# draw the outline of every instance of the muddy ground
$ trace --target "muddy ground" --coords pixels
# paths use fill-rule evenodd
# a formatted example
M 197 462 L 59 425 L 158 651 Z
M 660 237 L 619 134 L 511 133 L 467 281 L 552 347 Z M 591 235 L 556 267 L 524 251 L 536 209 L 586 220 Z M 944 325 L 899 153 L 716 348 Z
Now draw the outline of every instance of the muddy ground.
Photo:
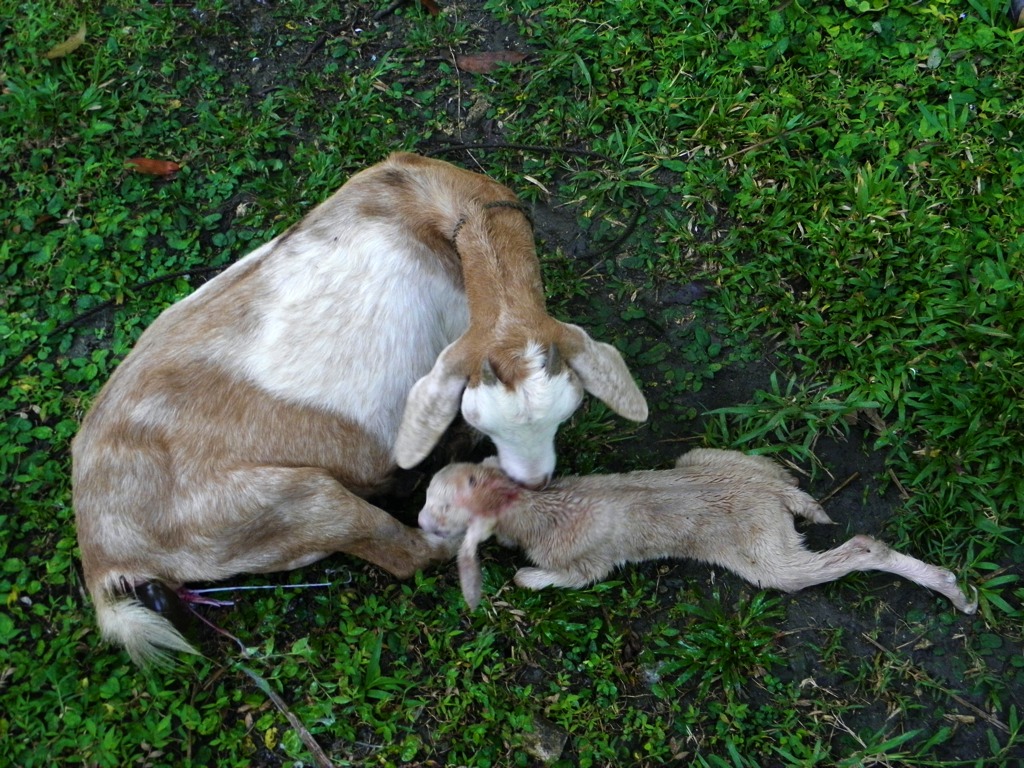
M 850 704 L 845 721 L 829 722 L 829 728 L 852 731 L 920 728 L 930 734 L 947 725 L 956 733 L 936 758 L 965 760 L 990 753 L 986 732 L 1001 730 L 986 706 L 983 686 L 964 683 L 982 666 L 996 676 L 1010 670 L 1010 659 L 1022 650 L 1005 644 L 981 660 L 965 650 L 978 647 L 973 634 L 984 630 L 979 621 L 956 614 L 942 598 L 892 576 L 851 576 L 862 581 L 864 596 L 849 604 L 854 593 L 847 588 L 827 586 L 784 598 L 785 616 L 778 628 L 789 666 L 780 674 L 808 690 L 808 700 L 832 700 L 839 710 Z M 816 549 L 838 544 L 855 531 L 886 538 L 886 527 L 901 503 L 900 490 L 887 474 L 884 455 L 872 452 L 870 423 L 856 425 L 846 441 L 823 439 L 816 449 L 825 469 L 806 487 L 819 498 L 827 498 L 826 509 L 838 526 L 808 529 L 808 542 Z M 665 466 L 703 433 L 701 414 L 717 407 L 749 402 L 755 390 L 766 389 L 777 364 L 769 348 L 758 359 L 725 367 L 695 393 L 669 392 L 673 414 L 692 408 L 698 417 L 640 431 L 614 448 L 653 466 Z M 319 45 L 285 48 L 272 46 L 272 26 L 279 23 L 264 4 L 239 0 L 227 14 L 237 29 L 233 38 L 213 36 L 198 41 L 225 70 L 251 87 L 254 99 L 287 82 L 296 65 L 313 69 L 326 63 Z M 576 211 L 555 199 L 537 205 L 537 234 L 545 252 L 560 251 L 584 262 L 597 246 L 579 229 Z M 514 30 L 481 11 L 481 3 L 460 3 L 460 16 L 474 26 L 472 46 L 475 50 L 529 50 Z M 458 127 L 451 139 L 464 142 L 502 142 L 502 128 L 496 122 L 465 113 L 468 102 L 449 92 L 437 104 Z M 682 562 L 637 566 L 669 601 L 683 585 L 701 584 L 711 594 L 708 568 Z M 704 322 L 698 301 L 708 286 L 693 284 L 659 286 L 639 299 L 653 309 L 686 309 L 692 323 Z M 375 8 L 353 3 L 347 29 L 324 29 L 324 37 L 385 24 L 390 32 L 388 45 L 400 46 L 415 19 L 392 14 L 373 19 Z M 902 698 L 928 701 L 935 686 L 957 692 L 958 712 L 937 712 L 929 706 L 910 714 L 895 709 Z M 852 683 L 833 669 L 843 659 L 875 658 L 874 668 L 890 677 L 884 684 L 869 680 Z M 650 324 L 606 329 L 578 317 L 599 339 L 626 333 L 642 335 L 649 343 L 673 338 Z M 719 573 L 714 587 L 726 602 L 751 591 L 736 578 Z M 513 563 L 519 556 L 495 549 L 487 554 L 492 561 Z M 683 370 L 688 364 L 679 352 L 669 352 L 668 363 Z M 265 41 L 256 67 L 246 50 Z M 472 156 L 449 154 L 446 158 L 473 168 Z M 437 75 L 430 68 L 408 78 L 429 80 Z M 615 259 L 629 252 L 630 242 L 620 243 Z M 652 391 L 652 412 L 657 412 L 658 391 Z M 822 649 L 829 648 L 831 662 L 823 664 Z M 442 145 L 435 140 L 420 149 L 435 150 Z M 641 644 L 644 626 L 632 628 Z M 449 50 L 437 50 L 438 58 L 449 56 Z M 640 373 L 645 378 L 656 375 L 654 370 Z M 472 77 L 465 77 L 465 88 L 471 88 Z M 564 757 L 572 758 L 571 740 Z

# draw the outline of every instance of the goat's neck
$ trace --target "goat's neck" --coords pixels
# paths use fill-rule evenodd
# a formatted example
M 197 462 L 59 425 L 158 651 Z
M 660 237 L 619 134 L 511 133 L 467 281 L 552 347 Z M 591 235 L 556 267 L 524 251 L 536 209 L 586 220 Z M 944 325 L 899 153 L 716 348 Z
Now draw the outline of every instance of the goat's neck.
M 522 211 L 511 207 L 480 208 L 469 214 L 458 230 L 455 241 L 461 262 L 464 282 L 472 322 L 492 329 L 505 325 L 535 325 L 546 313 L 542 280 L 531 227 Z
M 517 500 L 501 511 L 494 532 L 515 542 L 527 550 L 546 545 L 564 535 L 564 531 L 577 526 L 581 521 L 582 508 L 579 500 L 572 495 L 558 490 L 531 491 L 524 489 Z

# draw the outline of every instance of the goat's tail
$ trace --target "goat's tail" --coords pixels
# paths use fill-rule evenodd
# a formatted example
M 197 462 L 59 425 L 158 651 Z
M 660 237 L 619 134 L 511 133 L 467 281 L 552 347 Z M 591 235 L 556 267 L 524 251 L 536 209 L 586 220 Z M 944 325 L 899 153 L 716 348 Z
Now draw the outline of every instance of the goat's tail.
M 788 487 L 781 491 L 785 506 L 794 517 L 801 517 L 811 522 L 821 524 L 833 524 L 834 522 L 815 499 L 803 491 L 795 487 Z
M 201 654 L 166 617 L 146 606 L 136 597 L 130 593 L 126 594 L 113 585 L 133 582 L 126 574 L 116 574 L 107 578 L 106 582 L 91 590 L 101 636 L 109 642 L 123 646 L 135 663 L 141 667 L 155 666 L 162 667 L 174 666 L 175 661 L 170 654 L 174 652 Z

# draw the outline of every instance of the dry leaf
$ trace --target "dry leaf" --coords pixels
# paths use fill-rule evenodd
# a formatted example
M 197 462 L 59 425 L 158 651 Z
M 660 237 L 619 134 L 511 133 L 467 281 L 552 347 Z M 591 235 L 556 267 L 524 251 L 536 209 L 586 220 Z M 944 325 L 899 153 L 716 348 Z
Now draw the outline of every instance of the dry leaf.
M 142 158 L 132 158 L 125 162 L 131 165 L 133 170 L 140 173 L 159 176 L 168 177 L 172 176 L 180 170 L 180 165 L 172 161 L 157 160 Z
M 457 66 L 464 71 L 480 74 L 485 74 L 493 71 L 498 65 L 507 63 L 512 64 L 518 63 L 526 59 L 526 54 L 514 51 L 491 51 L 472 54 L 463 54 L 456 57 Z
M 430 15 L 434 16 L 440 14 L 440 9 L 438 5 L 432 0 L 420 0 L 420 4 L 425 8 Z
M 63 57 L 69 54 L 78 48 L 85 42 L 86 32 L 86 24 L 82 22 L 77 32 L 72 35 L 61 43 L 53 47 L 43 55 L 46 59 L 53 59 Z

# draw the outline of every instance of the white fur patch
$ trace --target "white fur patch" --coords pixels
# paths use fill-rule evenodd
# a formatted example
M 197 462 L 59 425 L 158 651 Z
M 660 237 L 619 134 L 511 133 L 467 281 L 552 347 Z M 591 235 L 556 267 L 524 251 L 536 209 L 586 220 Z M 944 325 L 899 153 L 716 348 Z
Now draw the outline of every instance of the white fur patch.
M 435 264 L 437 259 L 420 245 L 404 239 L 394 226 L 361 220 L 358 233 L 351 228 L 335 227 L 333 240 L 326 242 L 299 230 L 279 246 L 288 253 L 275 255 L 262 331 L 243 349 L 238 350 L 239 362 L 256 384 L 283 398 L 330 409 L 354 421 L 392 445 L 398 429 L 406 396 L 416 380 L 428 372 L 442 349 L 464 332 L 470 322 L 465 296 Z
M 545 369 L 546 352 L 541 345 L 531 342 L 524 351 L 523 360 L 529 372 L 513 390 L 500 383 L 484 384 L 466 389 L 462 402 L 462 413 L 468 423 L 490 437 L 498 450 L 498 457 L 502 470 L 515 481 L 532 486 L 544 484 L 552 475 L 556 463 L 554 440 L 559 425 L 571 416 L 583 399 L 583 389 L 578 377 L 567 367 L 559 374 L 550 377 Z

